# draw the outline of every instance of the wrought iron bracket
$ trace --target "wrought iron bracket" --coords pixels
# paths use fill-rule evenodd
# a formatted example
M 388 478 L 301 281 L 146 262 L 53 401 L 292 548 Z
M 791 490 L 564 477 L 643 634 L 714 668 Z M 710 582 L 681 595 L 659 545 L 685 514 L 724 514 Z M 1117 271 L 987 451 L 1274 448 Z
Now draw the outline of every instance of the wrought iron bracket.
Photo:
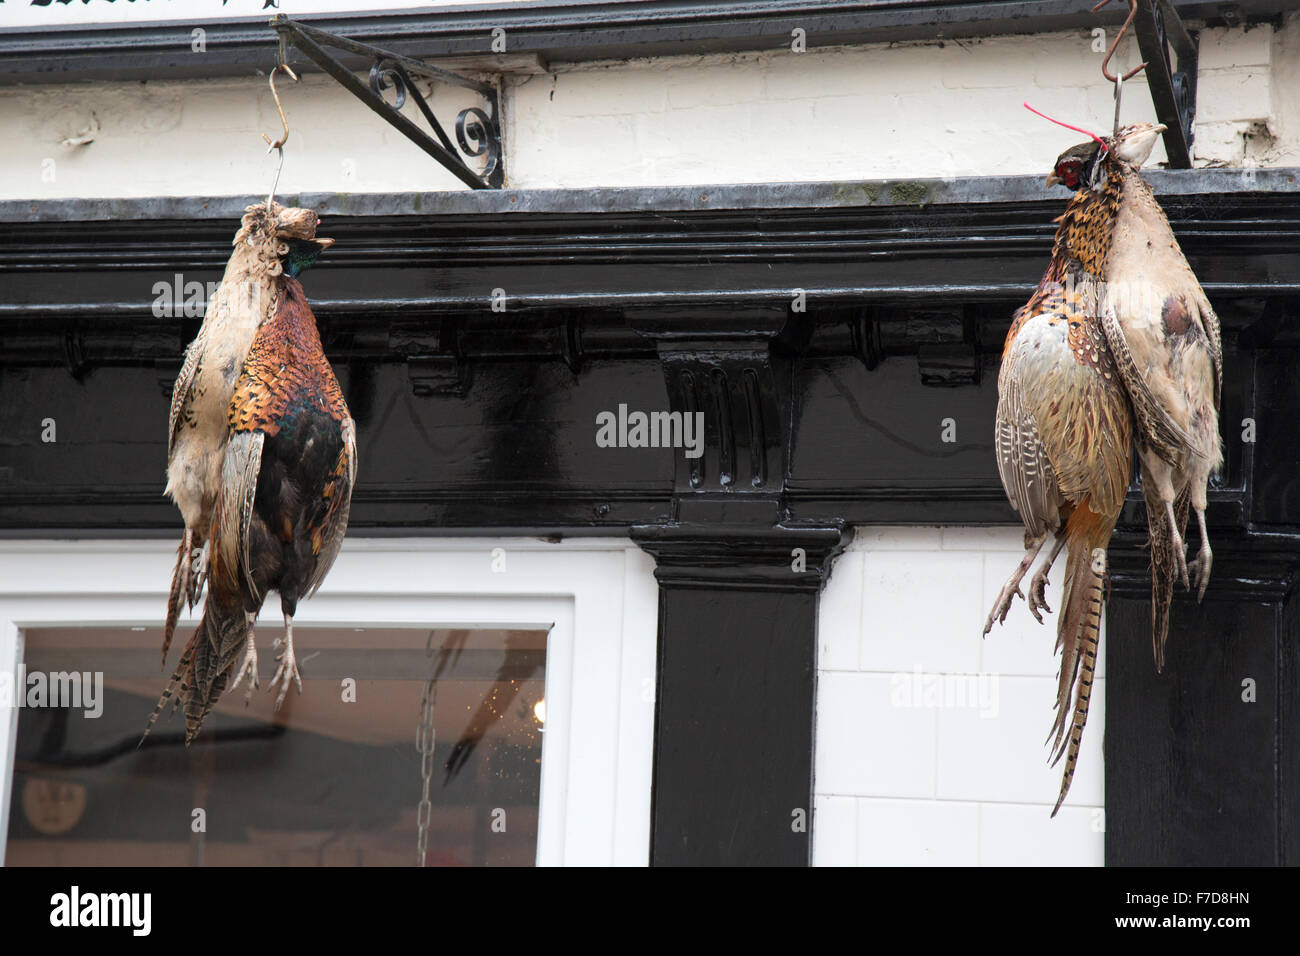
M 371 46 L 299 23 L 279 14 L 269 21 L 284 44 L 291 44 L 385 120 L 472 189 L 501 189 L 505 181 L 499 90 L 495 86 L 434 67 L 419 60 Z M 455 146 L 415 84 L 413 76 L 474 91 L 485 99 L 488 108 L 470 107 L 460 111 L 455 122 Z M 371 60 L 368 86 L 354 72 L 324 49 L 328 46 Z M 409 94 L 436 136 L 436 140 L 401 113 Z M 472 168 L 461 155 L 474 159 L 485 156 L 485 166 L 481 173 Z M 382 94 L 391 87 L 395 92 L 395 102 L 390 104 Z
M 1191 150 L 1195 112 L 1198 56 L 1197 37 L 1189 32 L 1169 0 L 1139 0 L 1134 21 L 1141 57 L 1148 62 L 1146 73 L 1153 102 L 1159 121 L 1167 127 L 1163 136 L 1170 168 L 1192 169 Z

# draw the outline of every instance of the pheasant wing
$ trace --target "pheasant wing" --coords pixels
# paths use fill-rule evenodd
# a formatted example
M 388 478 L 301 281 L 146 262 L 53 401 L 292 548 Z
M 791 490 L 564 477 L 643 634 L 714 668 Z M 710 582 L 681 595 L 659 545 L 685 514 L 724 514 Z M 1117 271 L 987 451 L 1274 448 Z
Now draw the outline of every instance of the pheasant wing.
M 1209 436 L 1189 434 L 1188 382 L 1214 380 L 1213 406 L 1218 409 L 1222 376 L 1222 345 L 1219 321 L 1186 260 L 1149 185 L 1134 170 L 1124 170 L 1123 199 L 1118 212 L 1108 257 L 1101 315 L 1102 325 L 1133 407 L 1144 441 L 1161 459 L 1177 467 L 1187 451 L 1207 452 L 1203 445 L 1215 443 Z
M 252 571 L 250 557 L 251 526 L 265 439 L 264 433 L 257 430 L 235 431 L 230 437 L 224 458 L 218 504 L 214 512 L 214 526 L 212 538 L 221 551 L 222 565 L 232 571 L 239 569 L 241 578 L 247 585 L 255 598 L 260 596 Z
M 187 348 L 182 366 L 174 385 L 170 409 L 168 439 L 168 461 L 172 457 L 185 406 L 199 366 L 204 344 L 202 330 Z
M 1029 317 L 1007 349 L 999 382 L 1003 395 L 998 418 L 998 467 L 1009 498 L 1022 515 L 1041 521 L 1042 530 L 1056 530 L 1055 511 L 1059 503 L 1050 500 L 1050 483 L 1042 476 L 1054 476 L 1059 496 L 1074 506 L 1086 501 L 1093 511 L 1108 514 L 1119 511 L 1128 485 L 1131 420 L 1128 404 L 1121 390 L 1115 388 L 1115 363 L 1094 325 L 1081 320 L 1085 302 L 1058 294 L 1046 304 L 1053 307 Z
M 343 446 L 336 464 L 326 483 L 321 497 L 327 504 L 322 520 L 311 527 L 312 550 L 316 557 L 316 564 L 307 586 L 307 596 L 315 595 L 338 555 L 348 524 L 352 490 L 354 486 L 357 460 L 354 422 L 349 416 L 341 424 Z

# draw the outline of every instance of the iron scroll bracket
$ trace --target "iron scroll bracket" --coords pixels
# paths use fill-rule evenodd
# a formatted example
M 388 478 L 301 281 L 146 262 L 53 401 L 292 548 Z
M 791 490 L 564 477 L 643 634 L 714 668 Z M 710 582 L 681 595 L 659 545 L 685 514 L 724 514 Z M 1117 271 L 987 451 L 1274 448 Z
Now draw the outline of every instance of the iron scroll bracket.
M 504 186 L 505 174 L 501 135 L 500 95 L 495 86 L 429 65 L 420 60 L 371 46 L 299 23 L 279 14 L 270 21 L 284 45 L 290 43 L 377 114 L 472 189 L 499 189 Z M 475 91 L 485 99 L 487 108 L 469 107 L 460 111 L 455 122 L 455 145 L 414 82 L 416 77 Z M 345 51 L 371 61 L 368 85 L 324 47 Z M 413 100 L 435 136 L 431 136 L 401 112 L 408 98 Z M 486 159 L 481 173 L 472 168 L 464 157 Z M 390 104 L 383 94 L 388 88 L 395 90 L 395 102 Z
M 1148 62 L 1146 74 L 1157 117 L 1166 127 L 1163 137 L 1170 168 L 1192 169 L 1190 148 L 1193 141 L 1193 124 L 1195 116 L 1198 54 L 1197 38 L 1187 30 L 1170 0 L 1139 0 L 1134 21 L 1141 57 Z

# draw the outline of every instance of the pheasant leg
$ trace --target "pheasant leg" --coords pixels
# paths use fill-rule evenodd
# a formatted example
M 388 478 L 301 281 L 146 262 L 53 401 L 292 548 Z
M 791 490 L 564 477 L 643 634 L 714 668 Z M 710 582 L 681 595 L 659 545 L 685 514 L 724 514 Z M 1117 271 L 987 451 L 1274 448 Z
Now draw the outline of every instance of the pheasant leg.
M 249 630 L 247 638 L 247 648 L 243 662 L 240 667 L 235 680 L 229 690 L 233 692 L 247 675 L 249 682 L 245 697 L 245 705 L 248 706 L 253 691 L 260 686 L 258 676 L 258 659 L 255 644 L 255 637 L 253 625 L 257 615 L 248 614 Z
M 1166 499 L 1164 503 L 1168 525 L 1170 530 L 1171 547 L 1175 564 L 1175 569 L 1181 578 L 1184 587 L 1190 589 L 1188 567 L 1185 551 L 1185 543 L 1180 533 L 1174 513 L 1172 500 Z
M 286 634 L 284 640 L 285 645 L 284 649 L 276 659 L 279 664 L 271 683 L 272 691 L 277 684 L 281 685 L 275 706 L 278 711 L 287 694 L 291 683 L 296 683 L 299 695 L 302 691 L 301 677 L 297 667 L 293 647 L 292 618 L 286 614 L 285 619 Z
M 1188 569 L 1194 573 L 1197 585 L 1198 593 L 1197 599 L 1199 604 L 1203 599 L 1208 586 L 1213 555 L 1208 540 L 1204 510 L 1199 508 L 1196 512 L 1201 538 L 1201 546 L 1198 552 L 1197 558 L 1188 564 Z
M 191 609 L 196 602 L 206 581 L 208 565 L 210 542 L 205 541 L 201 548 L 194 549 L 191 559 L 190 586 L 189 602 Z
M 991 630 L 995 620 L 999 623 L 1004 623 L 1014 597 L 1024 597 L 1020 590 L 1020 583 L 1032 565 L 1047 538 L 1045 533 L 1035 538 L 1026 537 L 1026 552 L 1016 570 L 1006 582 L 1000 592 L 994 607 L 987 618 L 983 633 L 985 637 Z
M 178 563 L 179 585 L 178 594 L 187 598 L 191 611 L 194 605 L 192 572 L 193 562 L 193 530 L 187 527 L 184 532 Z
M 1028 592 L 1027 603 L 1031 613 L 1039 623 L 1044 623 L 1038 609 L 1051 613 L 1051 609 L 1046 600 L 1045 593 L 1046 587 L 1049 583 L 1047 575 L 1065 544 L 1066 540 L 1063 534 L 1058 539 L 1047 561 L 1042 564 L 1032 577 Z

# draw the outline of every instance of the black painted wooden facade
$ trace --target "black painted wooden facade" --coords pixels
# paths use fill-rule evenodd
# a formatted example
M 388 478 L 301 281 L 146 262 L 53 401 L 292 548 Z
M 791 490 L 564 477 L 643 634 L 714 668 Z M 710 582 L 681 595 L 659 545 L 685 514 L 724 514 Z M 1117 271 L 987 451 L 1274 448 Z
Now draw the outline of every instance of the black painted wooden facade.
M 628 535 L 655 557 L 661 592 L 652 851 L 656 863 L 807 863 L 811 835 L 790 829 L 791 810 L 812 805 L 817 593 L 855 524 L 1012 523 L 991 452 L 998 358 L 1010 315 L 1039 279 L 1063 201 L 1030 179 L 354 197 L 282 197 L 318 209 L 337 244 L 304 282 L 358 425 L 362 468 L 350 534 Z M 1140 496 L 1133 492 L 1112 557 L 1113 591 L 1107 619 L 1106 854 L 1108 863 L 1282 863 L 1300 860 L 1300 692 L 1295 585 L 1300 562 L 1300 397 L 1294 380 L 1300 351 L 1300 170 L 1270 170 L 1245 183 L 1236 172 L 1153 173 L 1177 233 L 1224 323 L 1227 355 L 1223 418 L 1227 465 L 1210 499 L 1215 573 L 1203 607 L 1177 597 L 1166 674 L 1157 677 L 1151 662 Z M 174 536 L 179 518 L 162 494 L 169 387 L 200 316 L 155 315 L 156 284 L 218 280 L 243 200 L 0 203 L 0 533 L 10 536 Z M 705 455 L 693 463 L 674 450 L 596 448 L 595 417 L 616 407 L 706 413 Z M 58 443 L 41 442 L 43 419 L 57 420 Z M 808 572 L 790 572 L 792 549 L 805 549 Z M 943 443 L 941 420 L 955 420 L 957 442 Z M 1255 681 L 1256 703 L 1242 702 L 1245 679 Z M 1244 419 L 1254 419 L 1255 442 L 1242 441 Z

